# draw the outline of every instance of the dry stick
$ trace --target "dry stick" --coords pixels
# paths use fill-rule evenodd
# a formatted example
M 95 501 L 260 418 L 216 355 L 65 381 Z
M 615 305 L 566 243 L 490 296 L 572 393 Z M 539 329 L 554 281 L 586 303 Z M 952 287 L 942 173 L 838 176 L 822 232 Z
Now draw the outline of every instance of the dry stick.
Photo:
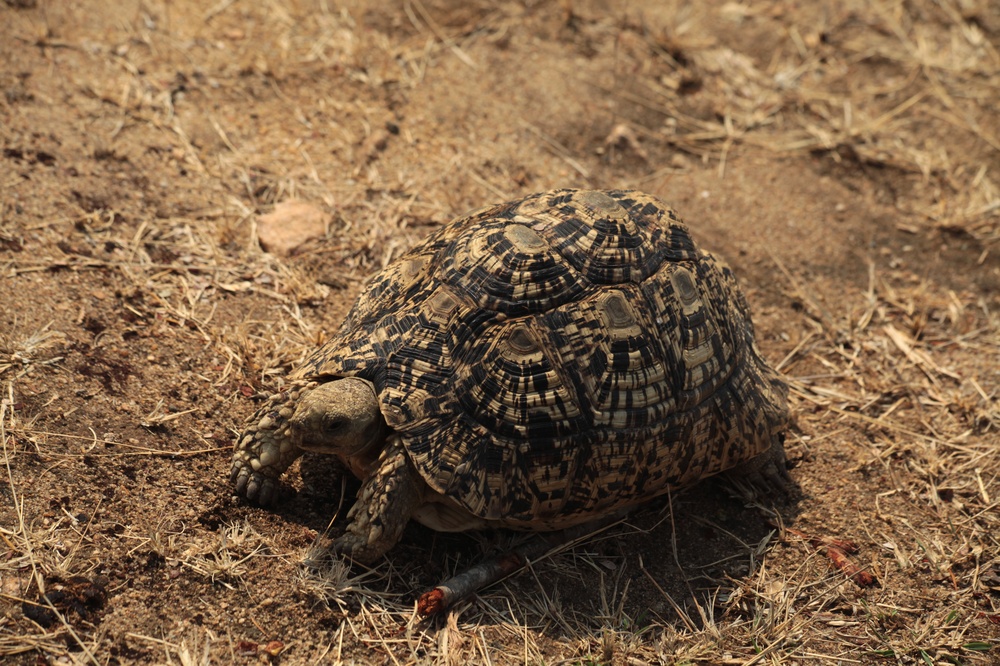
M 562 144 L 553 138 L 544 133 L 538 128 L 527 121 L 521 120 L 519 124 L 537 137 L 547 145 L 554 153 L 582 176 L 587 179 L 591 177 L 590 172 L 579 162 L 573 158 L 569 150 Z
M 768 250 L 769 257 L 790 283 L 796 294 L 812 311 L 811 315 L 820 323 L 824 331 L 832 340 L 836 340 L 840 335 L 832 317 L 811 295 L 802 283 L 794 276 L 777 256 Z
M 680 607 L 672 597 L 657 581 L 645 567 L 641 555 L 639 558 L 639 565 L 640 569 L 653 585 L 670 604 L 673 608 L 677 615 L 691 632 L 696 632 L 697 628 L 686 612 Z
M 496 186 L 474 170 L 469 168 L 468 175 L 471 179 L 482 187 L 490 192 L 494 195 L 503 200 L 508 200 L 512 198 L 510 194 Z
M 131 449 L 135 452 L 109 453 L 91 453 L 96 457 L 111 457 L 131 455 L 146 455 L 154 457 L 188 457 L 225 450 L 230 450 L 232 446 L 217 447 L 192 450 L 157 450 L 121 442 L 63 433 L 22 428 L 16 428 L 9 431 L 13 434 L 30 435 L 44 435 L 69 439 L 85 440 L 99 444 Z M 70 454 L 48 453 L 53 457 L 65 456 L 76 457 L 83 454 Z
M 566 529 L 550 535 L 537 535 L 521 546 L 497 557 L 490 558 L 451 578 L 420 596 L 417 603 L 418 614 L 428 616 L 439 613 L 454 603 L 517 572 L 532 562 L 542 559 L 584 540 L 588 539 L 618 523 L 622 517 L 621 511 L 592 522 Z
M 801 350 L 816 334 L 816 330 L 810 330 L 799 342 L 774 368 L 776 371 L 780 372 L 784 366 L 790 362 Z
M 961 376 L 936 364 L 929 355 L 922 351 L 914 348 L 912 339 L 890 324 L 882 327 L 884 332 L 907 359 L 921 370 L 934 385 L 940 384 L 935 373 L 946 376 L 961 382 Z
M 423 4 L 420 0 L 411 0 L 404 4 L 404 8 L 413 25 L 419 30 L 418 22 L 410 10 L 415 9 L 435 37 L 451 50 L 456 57 L 464 64 L 473 69 L 479 69 L 474 60 L 467 54 L 449 37 L 443 32 L 438 24 L 429 14 Z
M 882 420 L 862 414 L 844 409 L 830 404 L 820 403 L 804 392 L 796 392 L 803 398 L 820 405 L 825 409 L 849 418 L 859 420 L 872 425 L 880 426 L 903 433 L 912 437 L 933 443 L 942 443 L 947 444 L 948 442 L 942 438 L 929 436 L 925 434 L 905 427 L 891 421 Z

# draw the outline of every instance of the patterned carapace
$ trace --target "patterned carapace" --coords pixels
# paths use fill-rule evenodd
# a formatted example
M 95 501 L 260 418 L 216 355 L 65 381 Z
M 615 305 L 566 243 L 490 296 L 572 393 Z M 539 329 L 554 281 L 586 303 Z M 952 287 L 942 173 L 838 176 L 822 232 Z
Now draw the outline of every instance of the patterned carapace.
M 659 200 L 635 191 L 556 190 L 477 210 L 443 227 L 375 277 L 360 296 L 337 335 L 314 353 L 295 378 L 315 381 L 357 375 L 374 383 L 387 425 L 401 437 L 415 467 L 432 490 L 449 497 L 479 518 L 526 529 L 553 529 L 631 505 L 734 466 L 769 451 L 787 420 L 786 387 L 756 351 L 748 306 L 730 270 L 712 256 L 696 249 L 686 227 Z

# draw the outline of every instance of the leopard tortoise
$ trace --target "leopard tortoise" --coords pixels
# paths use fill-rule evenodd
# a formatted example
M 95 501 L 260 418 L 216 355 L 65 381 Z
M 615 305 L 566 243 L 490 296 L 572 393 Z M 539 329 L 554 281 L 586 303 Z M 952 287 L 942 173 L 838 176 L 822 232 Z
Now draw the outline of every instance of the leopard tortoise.
M 695 246 L 685 225 L 657 199 L 636 191 L 591 191 L 562 189 L 479 209 L 447 224 L 373 278 L 350 311 L 341 329 L 294 373 L 287 388 L 271 397 L 248 421 L 236 445 L 230 476 L 238 493 L 265 506 L 272 501 L 278 478 L 303 451 L 331 454 L 363 482 L 344 533 L 329 545 L 331 552 L 369 563 L 395 546 L 410 518 L 443 532 L 496 526 L 533 531 L 559 530 L 626 510 L 677 487 L 727 470 L 773 486 L 786 480 L 783 434 L 787 419 L 786 386 L 756 348 L 748 305 L 729 268 Z

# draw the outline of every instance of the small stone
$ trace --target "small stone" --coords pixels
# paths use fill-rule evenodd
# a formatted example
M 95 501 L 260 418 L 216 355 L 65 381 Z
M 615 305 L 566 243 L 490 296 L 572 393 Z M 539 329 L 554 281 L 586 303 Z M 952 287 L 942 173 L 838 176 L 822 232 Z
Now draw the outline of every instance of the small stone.
M 284 643 L 277 640 L 272 640 L 260 648 L 261 652 L 266 653 L 272 657 L 276 657 L 284 650 Z
M 690 167 L 690 160 L 682 154 L 678 153 L 674 153 L 670 159 L 670 163 L 673 168 L 680 169 L 686 169 Z
M 327 215 L 317 207 L 309 203 L 298 201 L 285 201 L 276 205 L 272 213 L 262 215 L 258 218 L 257 231 L 260 244 L 265 251 L 281 256 L 288 256 L 305 241 L 325 234 Z

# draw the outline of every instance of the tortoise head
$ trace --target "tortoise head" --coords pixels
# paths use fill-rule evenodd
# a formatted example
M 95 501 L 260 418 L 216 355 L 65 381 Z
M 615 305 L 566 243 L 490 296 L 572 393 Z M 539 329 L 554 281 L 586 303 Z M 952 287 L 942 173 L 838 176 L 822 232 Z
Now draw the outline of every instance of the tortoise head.
M 381 445 L 386 435 L 386 424 L 380 409 L 379 402 L 374 385 L 366 380 L 354 377 L 331 379 L 319 385 L 301 397 L 289 423 L 301 438 L 300 446 L 303 450 L 349 457 L 356 456 Z

